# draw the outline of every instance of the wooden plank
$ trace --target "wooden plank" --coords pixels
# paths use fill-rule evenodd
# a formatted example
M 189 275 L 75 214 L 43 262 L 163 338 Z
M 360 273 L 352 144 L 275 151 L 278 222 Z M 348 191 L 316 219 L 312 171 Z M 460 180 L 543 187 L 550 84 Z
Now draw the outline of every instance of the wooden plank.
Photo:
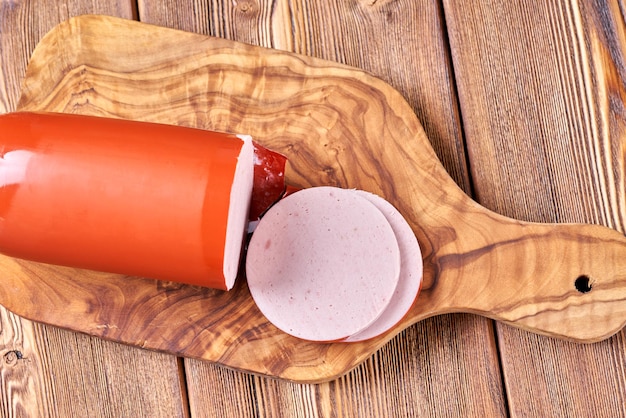
M 347 346 L 341 344 L 315 345 L 286 335 L 270 325 L 255 306 L 243 282 L 228 293 L 183 286 L 163 286 L 153 280 L 44 265 L 0 256 L 1 305 L 26 318 L 145 348 L 216 362 L 230 367 L 310 383 L 337 378 L 368 357 L 406 327 L 430 316 L 454 311 L 482 313 L 532 330 L 571 338 L 599 340 L 620 330 L 626 314 L 621 298 L 626 297 L 626 277 L 611 275 L 612 259 L 626 272 L 626 237 L 608 227 L 528 224 L 499 216 L 477 205 L 455 185 L 437 158 L 411 108 L 401 96 L 387 84 L 355 68 L 291 53 L 106 16 L 81 16 L 58 26 L 41 41 L 31 57 L 18 110 L 67 111 L 196 126 L 220 131 L 247 132 L 261 143 L 284 153 L 292 161 L 285 180 L 297 185 L 332 185 L 369 190 L 388 198 L 406 218 L 424 249 L 425 266 L 424 285 L 418 301 L 390 335 Z M 579 293 L 570 280 L 582 267 L 597 279 L 594 292 Z M 582 328 L 575 317 L 585 311 L 594 322 L 594 329 Z M 523 254 L 560 254 L 556 257 L 526 259 Z M 11 208 L 20 211 L 19 198 Z M 142 88 L 141 100 L 137 100 L 137 88 Z M 236 105 L 243 96 L 246 106 Z M 155 110 L 155 102 L 165 111 Z M 213 321 L 224 316 L 228 321 Z
M 286 2 L 211 1 L 208 6 L 198 1 L 139 1 L 139 16 L 142 21 L 331 59 L 366 69 L 393 85 L 407 98 L 422 121 L 437 153 L 457 182 L 467 191 L 469 186 L 455 96 L 441 13 L 438 3 L 433 1 L 367 2 Z M 242 411 L 253 411 L 260 415 L 336 415 L 340 416 L 477 415 L 499 416 L 506 413 L 491 322 L 471 315 L 450 315 L 427 320 L 409 329 L 392 341 L 368 361 L 346 376 L 328 384 L 302 385 L 256 377 L 252 379 L 207 363 L 185 360 L 192 412 L 219 410 L 223 405 L 232 404 L 225 410 L 226 416 L 235 416 Z M 196 13 L 172 15 L 171 10 L 175 7 Z M 477 357 L 482 367 L 474 367 Z
M 497 361 L 495 347 L 484 347 L 477 330 L 476 318 L 470 315 L 447 315 L 424 321 L 423 326 L 411 327 L 350 373 L 332 382 L 320 384 L 298 384 L 241 373 L 205 362 L 185 360 L 192 414 L 221 412 L 221 416 L 236 417 L 248 414 L 259 416 L 375 416 L 396 417 L 419 416 L 475 416 L 486 413 L 490 416 L 506 416 L 505 406 L 502 398 L 500 377 L 496 372 L 487 376 L 483 369 Z
M 18 317 L 0 307 L 0 415 L 5 417 L 20 416 L 108 416 L 112 417 L 133 416 L 170 417 L 187 415 L 187 403 L 181 362 L 175 357 L 136 349 L 34 323 Z M 41 1 L 0 3 L 0 112 L 4 113 L 15 109 L 20 93 L 20 86 L 30 54 L 42 36 L 56 24 L 72 16 L 89 13 L 110 14 L 132 19 L 135 14 L 133 1 L 77 1 L 49 2 Z
M 623 21 L 623 4 L 611 1 L 577 1 L 556 0 L 547 2 L 445 1 L 444 5 L 475 189 L 480 203 L 505 215 L 542 222 L 577 222 L 600 223 L 623 232 L 626 227 L 625 166 L 624 70 L 626 43 Z M 513 416 L 618 416 L 626 415 L 626 355 L 624 330 L 609 340 L 591 345 L 579 345 L 537 336 L 498 324 L 498 337 L 510 410 Z M 580 327 L 594 327 L 584 318 L 580 318 Z

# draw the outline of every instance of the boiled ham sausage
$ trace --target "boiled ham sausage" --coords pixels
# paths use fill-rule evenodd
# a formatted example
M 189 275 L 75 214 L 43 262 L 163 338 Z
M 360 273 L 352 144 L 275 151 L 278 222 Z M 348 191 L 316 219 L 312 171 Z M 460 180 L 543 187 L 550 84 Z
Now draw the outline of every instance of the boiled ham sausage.
M 321 186 L 300 191 L 284 186 L 285 157 L 252 142 L 251 137 L 173 126 L 76 115 L 20 112 L 0 116 L 0 252 L 15 257 L 48 263 L 168 280 L 226 290 L 234 286 L 248 224 L 256 226 L 247 252 L 246 274 L 252 297 L 270 322 L 291 335 L 314 341 L 361 341 L 384 333 L 400 321 L 413 304 L 421 284 L 422 264 L 419 247 L 410 227 L 394 207 L 378 196 L 366 192 Z
M 376 337 L 391 329 L 404 317 L 415 301 L 421 287 L 423 270 L 421 252 L 413 231 L 395 207 L 380 197 L 363 191 L 341 189 L 333 187 L 317 187 L 293 192 L 276 203 L 261 220 L 250 240 L 246 261 L 246 275 L 251 294 L 262 313 L 278 328 L 296 337 L 314 341 L 333 341 L 356 342 Z
M 76 115 L 25 113 L 0 115 L 0 252 L 11 256 L 48 263 L 175 281 L 221 289 L 230 289 L 236 278 L 245 231 L 253 180 L 254 148 L 249 138 L 182 127 Z
M 368 193 L 331 187 L 316 187 L 296 192 L 275 204 L 260 222 L 253 235 L 247 252 L 246 273 L 250 291 L 257 305 L 269 321 L 285 332 L 300 338 L 316 341 L 358 341 L 374 337 L 386 331 L 399 322 L 413 304 L 421 283 L 421 255 L 413 233 L 395 208 L 381 198 Z

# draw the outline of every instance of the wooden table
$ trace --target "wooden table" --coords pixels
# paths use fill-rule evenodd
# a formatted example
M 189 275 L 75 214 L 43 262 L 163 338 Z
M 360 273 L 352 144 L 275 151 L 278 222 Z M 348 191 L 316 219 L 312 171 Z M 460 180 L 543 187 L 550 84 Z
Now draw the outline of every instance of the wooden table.
M 365 69 L 397 88 L 413 107 L 444 166 L 464 191 L 488 208 L 511 217 L 538 222 L 581 222 L 602 224 L 623 232 L 626 227 L 625 169 L 626 159 L 626 44 L 625 5 L 616 1 L 533 1 L 529 2 L 398 0 L 295 1 L 215 0 L 204 2 L 189 0 L 101 1 L 64 0 L 58 1 L 0 1 L 0 113 L 15 110 L 27 61 L 40 38 L 57 23 L 79 14 L 106 14 L 334 60 Z M 575 344 L 535 335 L 473 315 L 450 314 L 429 319 L 407 329 L 352 372 L 330 383 L 306 385 L 255 376 L 208 363 L 138 349 L 28 321 L 0 308 L 0 416 L 109 416 L 113 417 L 234 416 L 607 416 L 626 416 L 626 334 L 622 331 L 608 340 L 589 345 Z

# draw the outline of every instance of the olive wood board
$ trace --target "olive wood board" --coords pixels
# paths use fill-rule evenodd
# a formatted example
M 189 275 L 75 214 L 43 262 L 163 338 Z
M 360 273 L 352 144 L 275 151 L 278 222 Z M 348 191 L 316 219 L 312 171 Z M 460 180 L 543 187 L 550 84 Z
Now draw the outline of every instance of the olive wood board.
M 27 69 L 18 110 L 76 113 L 165 123 L 252 135 L 260 143 L 289 157 L 286 180 L 297 188 L 326 185 L 367 190 L 392 202 L 412 226 L 423 252 L 424 276 L 421 293 L 406 317 L 387 334 L 361 343 L 313 343 L 293 338 L 269 324 L 254 304 L 244 279 L 228 292 L 148 279 L 55 266 L 0 256 L 0 303 L 21 317 L 135 346 L 215 362 L 231 368 L 301 382 L 323 382 L 345 374 L 408 326 L 433 315 L 455 312 L 475 313 L 537 333 L 580 342 L 595 342 L 618 332 L 626 323 L 626 238 L 620 233 L 602 226 L 528 223 L 501 216 L 477 204 L 455 184 L 436 156 L 414 112 L 401 95 L 388 84 L 359 69 L 291 53 L 104 16 L 81 16 L 64 22 L 47 34 L 36 48 Z

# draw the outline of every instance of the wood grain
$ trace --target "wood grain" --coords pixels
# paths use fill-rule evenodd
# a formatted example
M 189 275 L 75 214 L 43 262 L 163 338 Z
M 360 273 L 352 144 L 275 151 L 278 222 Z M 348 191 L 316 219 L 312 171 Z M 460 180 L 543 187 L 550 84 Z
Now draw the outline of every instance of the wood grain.
M 79 0 L 68 0 L 57 3 L 46 2 L 45 0 L 32 0 L 27 2 L 17 1 L 1 1 L 0 6 L 0 26 L 0 35 L 0 52 L 0 81 L 0 112 L 4 113 L 15 109 L 21 92 L 20 86 L 31 54 L 37 44 L 55 25 L 72 17 L 84 14 L 100 14 L 131 18 L 136 15 L 136 8 L 133 1 L 125 0 L 93 0 L 88 2 Z
M 517 368 L 512 378 L 519 380 L 526 392 L 513 390 L 509 395 L 509 401 L 514 407 L 514 414 L 546 413 L 546 411 L 553 411 L 564 416 L 569 414 L 563 412 L 574 405 L 574 409 L 581 415 L 587 415 L 601 416 L 603 411 L 608 415 L 615 416 L 619 415 L 620 394 L 624 393 L 621 386 L 625 379 L 617 372 L 611 372 L 610 377 L 606 377 L 606 381 L 613 379 L 615 385 L 611 388 L 604 387 L 597 382 L 604 379 L 604 371 L 610 368 L 620 368 L 619 359 L 624 350 L 623 342 L 616 343 L 611 351 L 594 349 L 602 344 L 596 344 L 584 347 L 594 351 L 583 357 L 583 363 L 593 370 L 586 372 L 578 368 L 565 367 L 567 373 L 563 376 L 562 371 L 563 365 L 558 362 L 565 356 L 580 357 L 580 352 L 576 350 L 570 351 L 570 347 L 576 348 L 580 346 L 567 343 L 555 342 L 556 346 L 550 345 L 552 340 L 533 336 L 520 331 L 512 330 L 514 339 L 509 342 L 509 353 L 518 354 L 514 344 L 520 344 L 519 335 L 531 341 L 519 350 L 523 359 L 532 361 L 517 361 L 512 365 Z M 439 407 L 435 410 L 441 415 L 447 413 L 461 415 L 458 411 L 483 411 L 480 407 L 485 405 L 480 399 L 472 396 L 459 400 L 455 391 L 428 392 L 427 386 L 424 382 L 406 370 L 428 370 L 423 379 L 429 380 L 433 379 L 442 381 L 441 388 L 445 387 L 446 376 L 454 376 L 454 370 L 462 369 L 466 371 L 462 379 L 477 380 L 474 375 L 482 371 L 471 367 L 474 359 L 457 357 L 462 347 L 451 347 L 446 359 L 450 361 L 452 367 L 448 367 L 444 364 L 428 361 L 432 357 L 436 357 L 437 352 L 442 351 L 445 346 L 445 341 L 462 341 L 467 337 L 466 330 L 470 329 L 467 321 L 474 323 L 477 318 L 470 316 L 454 316 L 468 320 L 464 321 L 441 322 L 443 328 L 432 333 L 430 337 L 425 337 L 420 333 L 392 341 L 391 345 L 398 341 L 417 341 L 420 337 L 420 346 L 415 352 L 411 351 L 406 359 L 409 364 L 417 357 L 422 358 L 425 362 L 417 368 L 412 369 L 410 365 L 400 370 L 399 380 L 406 380 L 407 384 L 401 388 L 403 396 L 399 399 L 400 405 L 392 405 L 391 411 L 404 411 L 402 402 L 408 400 L 414 409 L 425 412 L 434 412 L 428 408 L 432 405 Z M 331 408 L 337 407 L 338 411 L 363 411 L 368 410 L 366 406 L 377 402 L 364 399 L 354 399 L 352 404 L 349 399 L 340 397 L 342 390 L 330 385 L 333 389 L 329 392 L 328 385 L 316 385 L 312 388 L 319 387 L 323 394 L 330 393 L 330 397 L 320 397 L 320 399 L 331 400 L 330 404 L 323 402 L 317 411 L 327 411 Z M 274 386 L 270 394 L 266 399 L 271 399 L 275 396 L 287 396 L 288 402 L 280 402 L 268 401 L 267 405 L 273 406 L 282 405 L 287 410 L 304 411 L 310 411 L 306 405 L 310 405 L 311 394 L 301 397 L 303 404 L 298 404 L 293 396 L 289 397 L 289 393 L 294 394 L 296 390 L 289 385 L 281 386 L 282 390 Z M 344 385 L 344 396 L 352 390 L 360 391 L 365 386 L 369 385 L 375 390 L 392 386 L 388 380 L 367 380 L 369 371 L 365 371 L 361 375 L 357 369 L 354 379 L 359 382 L 355 385 Z M 416 329 L 420 329 L 425 322 L 429 325 L 423 329 L 433 329 L 440 323 L 437 319 L 450 317 L 444 316 L 436 319 L 430 319 L 422 322 L 416 327 L 411 327 L 406 331 L 411 333 Z M 620 15 L 614 11 L 614 3 L 608 7 L 603 4 L 593 4 L 591 10 L 611 10 L 611 13 L 603 13 L 605 17 L 609 14 Z M 620 42 L 607 38 L 600 38 L 604 44 L 611 45 L 609 49 L 615 51 L 619 46 Z M 214 10 L 198 9 L 193 12 L 197 14 L 207 13 L 213 16 L 221 10 L 218 4 Z M 209 369 L 201 366 L 211 366 L 204 362 L 198 362 L 186 360 L 186 364 L 192 364 L 201 367 L 202 376 L 207 377 L 204 372 Z M 185 9 L 168 13 L 172 20 L 180 19 L 179 15 L 185 16 Z M 432 346 L 438 349 L 431 352 L 429 346 L 432 337 L 438 335 L 442 338 Z M 213 19 L 227 26 L 232 24 L 229 19 L 218 16 Z M 619 96 L 615 97 L 610 103 L 617 112 L 620 101 Z M 485 385 L 474 386 L 475 392 L 484 392 L 488 386 L 483 381 Z M 540 382 L 540 389 L 536 390 L 525 382 Z M 443 393 L 447 395 L 448 402 L 435 399 Z M 379 365 L 378 356 L 373 359 L 372 369 Z M 521 168 L 532 164 L 534 162 L 520 161 Z M 577 385 L 577 377 L 584 376 L 584 383 Z M 445 404 L 452 408 L 455 403 L 457 408 L 453 411 L 445 410 Z M 510 182 L 507 186 L 500 186 L 499 192 L 512 187 Z M 480 337 L 470 342 L 468 346 L 480 343 Z M 611 362 L 611 355 L 618 359 L 618 365 Z M 461 386 L 453 386 L 460 389 L 467 384 L 467 380 L 463 380 Z M 203 403 L 211 405 L 210 401 L 199 396 Z M 513 184 L 519 181 L 519 176 L 513 176 Z M 479 33 L 482 29 L 478 27 L 473 29 L 474 33 Z M 609 396 L 614 398 L 612 403 L 606 403 Z M 518 209 L 520 213 L 524 212 L 522 203 Z M 501 68 L 506 66 L 507 62 L 500 62 Z M 488 12 L 480 18 L 487 20 Z M 603 20 L 596 18 L 595 26 Z M 530 216 L 527 219 L 544 220 Z M 539 400 L 535 402 L 538 393 L 545 394 L 539 396 Z M 470 31 L 466 24 L 462 30 Z M 451 335 L 439 331 L 452 331 Z M 215 370 L 221 371 L 224 369 L 216 366 Z M 587 402 L 587 409 L 580 406 Z M 248 376 L 234 372 L 236 376 Z M 452 27 L 451 33 L 455 33 L 456 28 Z M 205 387 L 209 386 L 214 383 L 205 383 Z M 505 364 L 505 368 L 511 367 L 511 364 Z M 584 393 L 584 397 L 578 397 L 580 393 Z M 199 22 L 204 19 L 195 17 Z M 455 64 L 459 69 L 459 60 Z M 622 332 L 615 338 L 621 338 Z M 394 372 L 399 369 L 392 366 Z M 243 397 L 249 392 L 243 391 Z M 305 405 L 299 408 L 293 405 Z M 327 48 L 332 51 L 332 44 Z M 505 84 L 502 89 L 506 90 L 507 86 Z M 408 347 L 402 346 L 402 351 Z M 394 351 L 386 353 L 393 355 Z M 345 377 L 353 378 L 351 374 Z M 540 371 L 535 375 L 534 370 Z M 554 401 L 550 402 L 549 395 Z M 617 412 L 612 415 L 608 412 Z M 422 394 L 417 396 L 414 392 Z M 542 20 L 540 15 L 537 20 Z M 381 350 L 386 350 L 387 345 Z M 249 30 L 255 30 L 251 26 Z M 260 382 L 259 387 L 264 386 Z M 276 414 L 276 408 L 272 411 Z M 584 410 L 590 412 L 585 414 Z M 493 413 L 487 415 L 492 417 Z M 606 25 L 606 21 L 601 24 Z M 422 352 L 423 357 L 419 357 Z M 259 409 L 254 411 L 258 413 Z
M 308 1 L 241 1 L 235 2 L 220 0 L 205 1 L 199 0 L 139 0 L 140 21 L 158 25 L 306 55 L 341 63 L 362 69 L 373 74 L 397 89 L 411 106 L 418 117 L 438 157 L 457 184 L 470 194 L 470 184 L 450 60 L 447 49 L 445 26 L 439 2 L 431 0 L 373 1 L 350 0 L 329 4 L 320 0 Z
M 249 133 L 262 144 L 285 154 L 291 160 L 286 180 L 299 187 L 330 185 L 368 190 L 387 198 L 403 213 L 419 240 L 425 260 L 424 284 L 419 299 L 404 320 L 388 334 L 359 344 L 314 344 L 282 334 L 259 313 L 242 281 L 231 293 L 166 284 L 150 280 L 49 266 L 2 257 L 1 268 L 11 284 L 0 290 L 0 301 L 23 316 L 138 346 L 216 361 L 235 368 L 301 381 L 319 381 L 337 377 L 357 365 L 404 328 L 427 317 L 448 312 L 475 312 L 537 332 L 574 340 L 593 341 L 606 338 L 622 328 L 626 315 L 626 237 L 611 229 L 590 225 L 546 225 L 517 221 L 485 210 L 459 189 L 436 158 L 414 113 L 394 88 L 360 70 L 321 60 L 109 18 L 89 16 L 69 21 L 46 36 L 32 56 L 18 109 L 27 110 L 69 111 L 195 126 L 214 130 Z M 62 71 L 48 64 L 58 53 L 54 44 L 81 45 L 67 50 Z M 583 294 L 573 284 L 581 274 L 592 277 L 594 289 Z M 595 327 L 580 327 L 583 316 L 593 321 Z M 193 45 L 183 51 L 173 47 L 180 43 Z M 131 47 L 123 42 L 131 35 L 135 41 Z
M 474 328 L 473 317 L 445 315 L 435 321 L 431 319 L 425 321 L 430 333 L 421 333 L 421 327 L 411 327 L 347 374 L 330 382 L 319 384 L 299 384 L 226 370 L 222 367 L 206 362 L 186 360 L 189 381 L 194 383 L 190 388 L 191 410 L 197 413 L 221 409 L 226 416 L 238 417 L 244 411 L 254 411 L 255 416 L 382 416 L 395 417 L 418 416 L 473 416 L 484 414 L 491 416 L 506 416 L 506 406 L 502 397 L 499 375 L 487 375 L 482 369 L 497 360 L 494 351 L 478 350 L 470 351 L 467 346 L 481 343 Z M 232 402 L 233 393 L 237 393 L 237 403 Z M 481 368 L 468 366 L 480 362 Z M 232 390 L 224 390 L 224 385 Z
M 141 351 L 134 348 L 32 322 L 17 316 L 0 306 L 0 417 L 33 417 L 106 416 L 110 417 L 137 416 L 167 417 L 186 416 L 188 412 L 181 376 L 182 364 L 173 356 Z M 72 0 L 60 2 L 32 1 L 0 1 L 0 113 L 15 110 L 21 91 L 21 84 L 29 57 L 39 40 L 58 23 L 78 14 L 91 13 L 110 14 L 130 18 L 135 14 L 132 1 L 78 1 Z
M 604 224 L 620 231 L 625 229 L 624 137 L 624 51 L 625 45 L 623 3 L 611 1 L 555 1 L 526 4 L 494 2 L 445 1 L 445 8 L 466 136 L 477 196 L 482 204 L 506 215 L 542 222 L 584 222 Z M 626 360 L 623 331 L 607 341 L 592 345 L 578 345 L 532 335 L 498 324 L 499 345 L 511 414 L 515 416 L 544 415 L 548 410 L 554 416 L 625 416 Z M 595 327 L 593 320 L 586 315 L 580 317 L 580 327 Z

